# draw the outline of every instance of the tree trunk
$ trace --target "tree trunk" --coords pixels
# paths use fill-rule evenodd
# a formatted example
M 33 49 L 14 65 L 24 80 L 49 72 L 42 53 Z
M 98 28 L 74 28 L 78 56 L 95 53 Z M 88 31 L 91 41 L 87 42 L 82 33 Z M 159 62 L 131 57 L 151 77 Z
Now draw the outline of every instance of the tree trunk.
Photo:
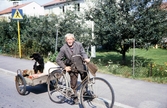
M 122 55 L 122 65 L 125 65 L 126 63 L 126 52 L 127 51 L 123 50 Z

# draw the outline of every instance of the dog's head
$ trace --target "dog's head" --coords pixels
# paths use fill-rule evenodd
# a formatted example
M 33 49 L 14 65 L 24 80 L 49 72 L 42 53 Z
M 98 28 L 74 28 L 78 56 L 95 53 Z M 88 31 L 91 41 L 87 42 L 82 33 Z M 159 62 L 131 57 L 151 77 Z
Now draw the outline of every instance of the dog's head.
M 34 71 L 33 70 L 29 70 L 27 69 L 22 71 L 22 75 L 25 77 L 31 75 L 35 74 L 34 73 Z
M 33 59 L 32 60 L 40 61 L 38 60 L 43 59 L 41 55 L 38 53 L 34 53 L 29 57 Z
M 22 71 L 23 76 L 27 74 L 28 70 L 28 69 Z

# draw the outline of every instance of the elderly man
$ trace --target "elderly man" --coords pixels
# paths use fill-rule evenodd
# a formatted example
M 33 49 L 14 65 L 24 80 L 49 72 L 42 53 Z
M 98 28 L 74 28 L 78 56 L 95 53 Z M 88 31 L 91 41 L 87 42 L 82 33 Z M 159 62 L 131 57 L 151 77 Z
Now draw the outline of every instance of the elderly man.
M 81 75 L 81 80 L 83 80 L 87 75 L 87 73 L 85 72 L 78 72 L 80 71 L 76 72 L 76 71 L 74 72 L 71 67 L 72 57 L 72 56 L 77 55 L 81 55 L 85 62 L 88 62 L 86 63 L 90 62 L 90 58 L 89 60 L 88 57 L 81 43 L 76 41 L 75 42 L 75 38 L 73 34 L 68 33 L 68 34 L 65 35 L 65 42 L 66 42 L 61 48 L 59 53 L 58 54 L 57 59 L 56 57 L 56 62 L 59 66 L 63 68 L 68 72 L 69 72 L 69 73 L 71 80 L 71 86 L 74 91 L 74 92 L 76 96 L 76 91 L 74 89 L 76 86 L 77 85 L 78 73 Z

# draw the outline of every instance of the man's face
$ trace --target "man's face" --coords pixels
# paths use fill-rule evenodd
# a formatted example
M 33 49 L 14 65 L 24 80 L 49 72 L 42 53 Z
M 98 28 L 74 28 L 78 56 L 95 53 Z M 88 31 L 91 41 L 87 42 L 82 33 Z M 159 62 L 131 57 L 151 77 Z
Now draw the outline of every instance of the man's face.
M 72 36 L 68 36 L 67 38 L 66 36 L 66 43 L 69 44 L 67 45 L 71 47 L 73 44 L 73 43 L 75 40 Z

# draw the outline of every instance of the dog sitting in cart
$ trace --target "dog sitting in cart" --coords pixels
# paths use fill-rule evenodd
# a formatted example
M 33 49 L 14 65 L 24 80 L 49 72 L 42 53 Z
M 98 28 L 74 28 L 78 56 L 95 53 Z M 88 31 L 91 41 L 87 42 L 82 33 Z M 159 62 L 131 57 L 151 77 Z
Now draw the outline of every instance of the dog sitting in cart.
M 48 63 L 44 63 L 44 60 L 42 56 L 38 53 L 34 53 L 29 57 L 33 60 L 35 60 L 35 62 L 33 66 L 33 70 L 26 69 L 22 71 L 22 73 L 23 77 L 27 77 L 31 79 L 36 78 L 43 75 L 48 74 L 49 67 L 50 68 L 55 67 L 59 67 L 57 65 L 49 61 L 46 62 Z
M 22 71 L 23 77 L 30 77 L 32 80 L 33 76 L 35 79 L 39 74 L 43 73 L 44 69 L 45 65 L 44 67 L 45 63 L 44 65 L 44 60 L 42 56 L 38 53 L 34 53 L 29 57 L 33 60 L 35 60 L 35 62 L 33 66 L 33 70 L 26 69 Z

